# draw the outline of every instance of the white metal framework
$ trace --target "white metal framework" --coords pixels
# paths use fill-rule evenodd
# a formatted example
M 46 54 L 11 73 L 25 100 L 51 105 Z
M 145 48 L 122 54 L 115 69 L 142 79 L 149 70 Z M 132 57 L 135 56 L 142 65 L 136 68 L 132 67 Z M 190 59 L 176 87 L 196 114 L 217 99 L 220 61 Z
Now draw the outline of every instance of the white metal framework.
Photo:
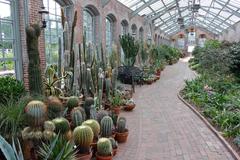
M 240 21 L 240 0 L 117 0 L 122 3 L 128 7 L 132 10 L 131 16 L 139 15 L 146 16 L 148 20 L 153 21 L 156 27 L 163 31 L 168 35 L 172 35 L 187 27 L 192 26 L 203 28 L 216 35 L 221 34 L 222 32 L 236 23 Z M 179 19 L 183 19 L 183 24 L 179 25 Z

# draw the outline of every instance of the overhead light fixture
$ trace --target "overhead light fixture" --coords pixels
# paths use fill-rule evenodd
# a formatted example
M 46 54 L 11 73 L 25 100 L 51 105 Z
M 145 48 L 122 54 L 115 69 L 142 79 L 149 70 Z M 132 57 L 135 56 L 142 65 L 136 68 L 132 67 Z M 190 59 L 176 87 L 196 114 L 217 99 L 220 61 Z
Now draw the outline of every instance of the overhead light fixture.
M 46 17 L 49 13 L 50 12 L 46 10 L 43 4 L 42 6 L 38 13 L 41 15 L 42 27 L 40 28 L 44 28 L 42 29 L 46 28 L 47 24 Z

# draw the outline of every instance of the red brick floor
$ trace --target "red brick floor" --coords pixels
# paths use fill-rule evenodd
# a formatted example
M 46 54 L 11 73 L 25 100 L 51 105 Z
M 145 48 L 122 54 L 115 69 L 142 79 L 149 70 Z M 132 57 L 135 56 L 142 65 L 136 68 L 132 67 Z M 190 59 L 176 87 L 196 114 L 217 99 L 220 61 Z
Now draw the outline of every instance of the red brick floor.
M 180 62 L 174 65 L 166 67 L 161 76 L 161 79 L 157 82 L 148 86 L 137 87 L 134 95 L 134 99 L 136 102 L 137 108 L 132 112 L 124 112 L 120 114 L 128 119 L 128 126 L 130 133 L 127 143 L 119 145 L 119 151 L 114 160 L 232 160 L 233 158 L 231 155 L 219 140 L 197 116 L 177 98 L 177 94 L 184 84 L 184 80 L 193 78 L 194 76 L 193 72 L 188 68 L 188 64 L 182 60 Z

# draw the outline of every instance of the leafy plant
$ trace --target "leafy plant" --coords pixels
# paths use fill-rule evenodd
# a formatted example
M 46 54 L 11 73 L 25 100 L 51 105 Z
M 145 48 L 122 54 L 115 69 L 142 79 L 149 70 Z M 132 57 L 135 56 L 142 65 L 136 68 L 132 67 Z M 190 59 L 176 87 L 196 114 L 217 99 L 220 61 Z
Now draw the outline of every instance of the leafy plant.
M 230 49 L 229 55 L 230 59 L 230 68 L 231 72 L 235 74 L 236 77 L 240 78 L 240 43 L 236 43 L 238 44 L 234 44 Z

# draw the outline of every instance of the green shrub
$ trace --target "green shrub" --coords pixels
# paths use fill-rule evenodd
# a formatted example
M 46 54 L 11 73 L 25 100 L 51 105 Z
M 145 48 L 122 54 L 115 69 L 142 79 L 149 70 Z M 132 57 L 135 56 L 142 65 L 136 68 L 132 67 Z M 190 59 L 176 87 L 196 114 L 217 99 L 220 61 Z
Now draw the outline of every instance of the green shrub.
M 17 80 L 13 77 L 8 76 L 6 77 L 0 77 L 0 103 L 5 104 L 9 101 L 9 99 L 16 101 L 22 96 L 25 94 L 25 89 L 23 83 Z
M 240 43 L 239 43 L 232 45 L 230 48 L 229 54 L 230 60 L 230 69 L 232 73 L 234 73 L 236 77 L 240 78 Z

